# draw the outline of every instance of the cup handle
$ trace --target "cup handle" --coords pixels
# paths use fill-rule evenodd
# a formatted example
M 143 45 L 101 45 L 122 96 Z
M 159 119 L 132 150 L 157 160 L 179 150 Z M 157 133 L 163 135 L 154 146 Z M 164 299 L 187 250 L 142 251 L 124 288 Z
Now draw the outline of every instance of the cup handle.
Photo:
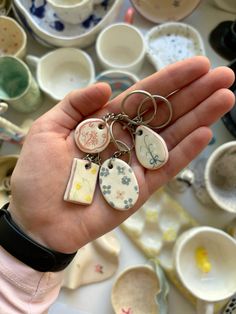
M 209 303 L 202 300 L 197 299 L 199 300 L 197 300 L 197 305 L 196 310 L 197 308 L 197 314 L 214 314 L 214 305 L 213 303 Z
M 37 68 L 37 66 L 39 62 L 40 58 L 37 57 L 32 55 L 27 55 L 25 59 L 26 59 L 26 63 L 30 66 L 35 67 L 33 68 Z

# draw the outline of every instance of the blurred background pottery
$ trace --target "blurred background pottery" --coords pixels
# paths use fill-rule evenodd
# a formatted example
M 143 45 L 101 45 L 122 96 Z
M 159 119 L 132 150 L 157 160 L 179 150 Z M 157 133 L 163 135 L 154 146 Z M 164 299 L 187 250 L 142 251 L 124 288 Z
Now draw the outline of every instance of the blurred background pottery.
M 236 1 L 234 0 L 214 0 L 215 4 L 221 9 L 231 13 L 236 13 Z
M 123 0 L 107 0 L 95 6 L 92 14 L 82 23 L 76 25 L 65 23 L 59 19 L 50 5 L 44 0 L 20 0 L 14 0 L 13 10 L 17 19 L 19 20 L 40 43 L 47 46 L 60 47 L 70 47 L 72 46 L 82 48 L 88 47 L 90 45 L 94 42 L 98 33 L 105 27 L 114 21 L 117 16 L 118 16 Z
M 61 48 L 52 51 L 39 58 L 29 55 L 26 57 L 27 63 L 35 67 L 36 67 L 36 75 L 38 83 L 42 91 L 43 91 L 54 100 L 59 101 L 64 98 L 64 96 L 72 90 L 85 87 L 93 83 L 95 79 L 95 71 L 93 62 L 90 56 L 85 52 L 79 49 L 73 48 Z
M 8 104 L 17 111 L 27 113 L 37 110 L 42 103 L 41 94 L 38 86 L 28 67 L 23 61 L 18 58 L 11 56 L 0 56 L 0 99 L 4 100 Z
M 157 70 L 161 69 L 169 64 L 192 57 L 198 55 L 205 55 L 205 50 L 203 41 L 199 32 L 193 27 L 187 24 L 178 22 L 168 22 L 161 25 L 156 26 L 151 29 L 147 32 L 145 36 L 147 47 L 147 55 L 149 59 L 156 69 Z
M 10 13 L 12 5 L 12 1 L 10 0 L 1 0 L 0 3 L 0 16 L 6 16 Z
M 46 2 L 48 2 L 61 20 L 67 23 L 72 24 L 77 24 L 81 23 L 85 20 L 92 14 L 93 10 L 93 0 L 49 0 Z
M 1 29 L 0 36 L 0 56 L 3 55 L 12 55 L 19 58 L 23 58 L 25 54 L 26 50 L 26 46 L 27 40 L 26 34 L 23 28 L 13 19 L 9 17 L 1 16 L 0 17 L 0 31 Z
M 182 19 L 193 12 L 199 4 L 201 0 L 163 0 L 159 1 L 153 0 L 130 0 L 135 8 L 143 17 L 152 22 L 157 23 L 161 23 L 172 20 L 173 21 L 177 21 Z
M 134 74 L 126 71 L 116 70 L 109 70 L 101 72 L 96 78 L 96 82 L 105 82 L 109 84 L 112 90 L 112 98 L 113 98 L 120 94 L 137 82 L 139 81 L 139 78 Z

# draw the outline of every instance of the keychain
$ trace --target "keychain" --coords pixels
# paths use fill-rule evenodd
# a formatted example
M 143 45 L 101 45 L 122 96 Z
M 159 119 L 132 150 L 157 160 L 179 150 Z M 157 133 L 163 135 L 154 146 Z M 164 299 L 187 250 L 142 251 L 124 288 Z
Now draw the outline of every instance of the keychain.
M 159 129 L 165 127 L 171 121 L 172 115 L 172 108 L 171 104 L 165 97 L 157 95 L 148 95 L 140 104 L 137 111 L 137 116 L 133 119 L 129 119 L 129 126 L 133 131 L 135 135 L 135 150 L 137 158 L 140 164 L 146 169 L 155 170 L 163 166 L 168 160 L 168 150 L 165 142 L 161 136 L 151 129 Z M 155 100 L 160 100 L 166 103 L 168 107 L 169 111 L 169 117 L 165 122 L 160 125 L 156 126 L 150 126 L 149 123 L 155 118 L 157 111 L 157 105 Z M 154 111 L 151 117 L 144 121 L 143 116 L 147 111 L 141 112 L 142 106 L 151 98 L 154 107 Z M 138 90 L 130 93 L 126 95 L 121 104 L 122 113 L 126 115 L 124 107 L 126 101 L 131 95 L 139 93 L 140 94 L 144 94 L 143 91 Z

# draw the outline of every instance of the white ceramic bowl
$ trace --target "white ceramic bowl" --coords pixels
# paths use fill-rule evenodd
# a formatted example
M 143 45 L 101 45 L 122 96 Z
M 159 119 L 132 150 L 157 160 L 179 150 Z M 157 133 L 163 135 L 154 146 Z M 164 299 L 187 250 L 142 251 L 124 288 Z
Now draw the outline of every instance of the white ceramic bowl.
M 155 23 L 161 23 L 172 20 L 173 21 L 177 21 L 182 19 L 186 17 L 187 15 L 191 14 L 193 10 L 197 7 L 201 0 L 158 0 L 160 1 L 154 0 L 131 0 L 132 3 L 136 10 L 145 18 Z
M 109 0 L 95 6 L 93 13 L 87 20 L 80 24 L 74 25 L 62 22 L 55 14 L 51 6 L 49 5 L 42 0 L 37 1 L 37 7 L 29 0 L 14 0 L 14 4 L 13 9 L 16 17 L 29 31 L 34 37 L 37 40 L 43 45 L 55 47 L 70 47 L 72 46 L 82 48 L 88 47 L 90 45 L 94 42 L 98 33 L 105 27 L 114 21 L 119 13 L 123 0 Z
M 196 55 L 205 55 L 205 50 L 203 40 L 199 32 L 193 27 L 185 23 L 175 22 L 167 22 L 152 28 L 147 32 L 145 36 L 147 48 L 147 55 L 149 59 L 156 69 L 158 70 L 172 63 L 192 57 Z

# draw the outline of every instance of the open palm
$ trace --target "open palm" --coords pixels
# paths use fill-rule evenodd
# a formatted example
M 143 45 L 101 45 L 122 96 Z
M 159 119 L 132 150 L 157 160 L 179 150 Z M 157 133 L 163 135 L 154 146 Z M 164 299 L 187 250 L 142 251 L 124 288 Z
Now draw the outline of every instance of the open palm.
M 208 143 L 212 135 L 209 126 L 221 117 L 225 112 L 229 111 L 234 103 L 234 96 L 227 88 L 233 83 L 234 77 L 232 71 L 224 66 L 210 71 L 209 61 L 204 57 L 195 57 L 172 65 L 135 84 L 129 91 L 139 89 L 164 96 L 168 96 L 173 106 L 173 118 L 169 125 L 159 133 L 166 141 L 169 152 L 169 160 L 163 167 L 155 171 L 144 169 L 133 157 L 131 165 L 139 182 L 140 192 L 138 201 L 132 209 L 123 212 L 111 208 L 97 189 L 92 204 L 88 206 L 72 204 L 64 201 L 63 197 L 69 176 L 73 157 L 83 158 L 84 154 L 79 151 L 73 140 L 73 132 L 78 123 L 90 116 L 102 117 L 108 112 L 120 113 L 120 102 L 127 92 L 108 102 L 111 92 L 107 84 L 99 83 L 82 90 L 77 90 L 71 93 L 52 109 L 35 121 L 24 143 L 20 157 L 12 177 L 12 197 L 10 207 L 13 218 L 28 234 L 41 243 L 58 251 L 68 253 L 73 252 L 93 239 L 98 237 L 116 227 L 143 204 L 152 193 L 168 181 L 197 156 Z M 138 97 L 133 97 L 130 114 L 135 116 L 139 103 Z M 161 105 L 158 115 L 160 119 L 165 113 Z

